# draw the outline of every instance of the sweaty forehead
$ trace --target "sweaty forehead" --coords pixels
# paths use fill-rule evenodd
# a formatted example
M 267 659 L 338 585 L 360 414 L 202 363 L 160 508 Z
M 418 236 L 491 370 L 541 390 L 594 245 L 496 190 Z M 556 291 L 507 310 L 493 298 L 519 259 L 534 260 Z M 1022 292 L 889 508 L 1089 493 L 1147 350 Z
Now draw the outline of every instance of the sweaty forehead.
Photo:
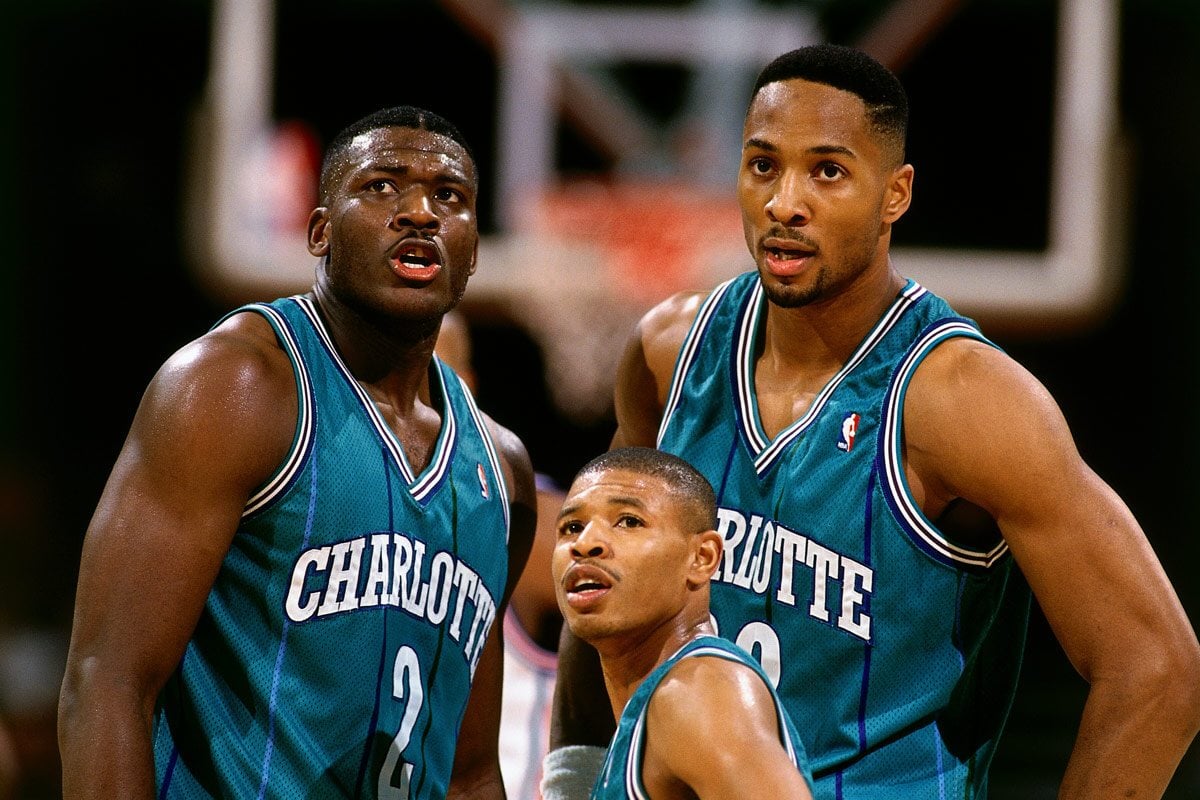
M 346 155 L 349 163 L 399 166 L 409 164 L 437 164 L 471 180 L 475 178 L 473 162 L 463 147 L 452 138 L 430 131 L 401 127 L 386 127 L 365 132 L 355 137 L 346 148 Z

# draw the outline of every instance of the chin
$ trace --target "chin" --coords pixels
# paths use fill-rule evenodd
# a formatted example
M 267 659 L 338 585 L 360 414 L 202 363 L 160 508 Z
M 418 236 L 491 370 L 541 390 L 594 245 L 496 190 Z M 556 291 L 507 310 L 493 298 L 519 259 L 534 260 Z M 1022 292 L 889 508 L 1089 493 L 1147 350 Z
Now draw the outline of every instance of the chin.
M 568 620 L 571 633 L 577 638 L 595 647 L 616 633 L 612 625 L 603 620 L 592 617 L 583 616 Z
M 819 286 L 801 286 L 779 283 L 777 280 L 773 282 L 763 281 L 764 292 L 769 300 L 777 306 L 785 308 L 796 308 L 808 305 L 821 299 L 821 291 Z

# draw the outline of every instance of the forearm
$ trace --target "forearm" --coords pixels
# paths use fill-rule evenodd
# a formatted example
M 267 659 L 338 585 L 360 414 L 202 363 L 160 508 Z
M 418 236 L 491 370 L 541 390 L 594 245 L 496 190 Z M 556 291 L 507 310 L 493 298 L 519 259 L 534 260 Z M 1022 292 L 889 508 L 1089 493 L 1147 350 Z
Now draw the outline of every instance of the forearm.
M 500 771 L 498 767 L 486 775 L 469 780 L 464 780 L 460 778 L 453 778 L 447 790 L 446 800 L 504 800 L 506 795 Z
M 148 715 L 139 712 L 135 703 L 120 702 L 111 694 L 98 691 L 77 692 L 65 686 L 59 709 L 59 745 L 62 762 L 63 800 L 85 800 L 117 797 L 150 800 L 155 797 L 155 777 Z
M 551 720 L 550 749 L 574 745 L 585 745 L 606 748 L 615 730 L 615 720 L 605 686 L 598 655 L 594 649 L 571 634 L 565 625 L 560 638 L 558 665 Z
M 1059 800 L 1099 800 L 1135 797 L 1144 800 L 1162 797 L 1200 726 L 1200 703 L 1195 686 L 1171 676 L 1158 682 L 1123 679 L 1093 683 L 1086 702 L 1078 734 L 1059 792 Z

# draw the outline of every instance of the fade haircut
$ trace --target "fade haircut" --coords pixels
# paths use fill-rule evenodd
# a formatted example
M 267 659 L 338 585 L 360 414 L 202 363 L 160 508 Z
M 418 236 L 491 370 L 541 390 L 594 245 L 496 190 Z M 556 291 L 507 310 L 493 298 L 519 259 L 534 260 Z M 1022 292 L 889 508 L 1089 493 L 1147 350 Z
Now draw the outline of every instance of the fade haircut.
M 384 128 L 395 127 L 426 131 L 446 137 L 457 143 L 465 152 L 473 172 L 478 175 L 474 154 L 465 137 L 453 123 L 435 112 L 409 105 L 401 105 L 378 110 L 348 125 L 335 135 L 326 149 L 322 162 L 319 181 L 321 202 L 324 203 L 331 188 L 329 184 L 335 174 L 344 164 L 346 155 L 353 140 L 362 134 Z
M 577 473 L 576 478 L 611 470 L 624 470 L 660 479 L 666 483 L 672 493 L 684 500 L 681 517 L 694 533 L 715 529 L 717 524 L 715 493 L 709 481 L 690 464 L 678 457 L 657 449 L 645 447 L 625 447 L 608 451 L 590 461 Z
M 765 85 L 783 80 L 800 79 L 831 86 L 858 96 L 865 103 L 868 122 L 871 128 L 895 154 L 898 163 L 904 160 L 909 111 L 906 92 L 897 77 L 880 63 L 862 51 L 846 46 L 823 43 L 799 48 L 780 55 L 766 65 L 757 78 L 752 95 L 752 100 Z

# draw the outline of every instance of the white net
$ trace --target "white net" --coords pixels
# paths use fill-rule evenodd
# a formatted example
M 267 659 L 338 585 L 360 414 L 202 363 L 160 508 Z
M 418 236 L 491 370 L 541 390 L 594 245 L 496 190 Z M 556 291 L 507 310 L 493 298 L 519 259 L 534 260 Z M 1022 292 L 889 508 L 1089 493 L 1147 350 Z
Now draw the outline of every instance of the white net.
M 570 183 L 530 204 L 520 232 L 508 236 L 489 254 L 490 290 L 505 295 L 505 301 L 543 351 L 548 391 L 561 413 L 579 423 L 595 422 L 610 413 L 614 380 L 620 356 L 639 318 L 656 303 L 680 290 L 703 290 L 747 265 L 739 217 L 733 194 L 677 183 Z M 470 293 L 489 291 L 473 282 Z

